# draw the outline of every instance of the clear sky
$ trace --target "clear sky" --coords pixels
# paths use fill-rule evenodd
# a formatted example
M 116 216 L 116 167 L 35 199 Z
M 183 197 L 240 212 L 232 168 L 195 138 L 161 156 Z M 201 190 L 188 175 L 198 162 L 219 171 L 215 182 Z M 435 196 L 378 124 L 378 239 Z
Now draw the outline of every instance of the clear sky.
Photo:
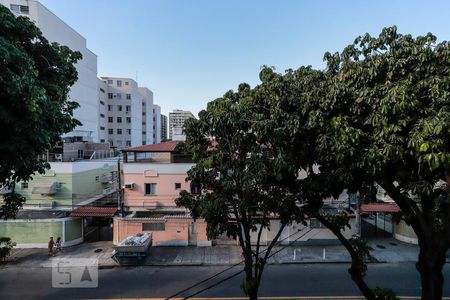
M 399 32 L 417 35 L 432 32 L 441 40 L 450 40 L 450 1 L 379 0 L 375 1 L 327 1 L 275 0 L 271 1 L 217 0 L 121 0 L 41 0 L 42 3 L 86 38 L 88 46 L 98 57 L 98 76 L 136 77 L 137 72 L 139 85 L 149 87 L 154 93 L 154 102 L 160 105 L 164 114 L 176 108 L 190 110 L 195 114 L 206 107 L 206 103 L 224 94 L 227 90 L 234 89 L 243 81 L 255 86 L 258 82 L 258 73 L 262 65 L 274 66 L 280 73 L 289 68 L 296 68 L 302 65 L 310 65 L 323 69 L 323 54 L 327 51 L 340 51 L 357 36 L 365 33 L 378 34 L 384 26 L 398 25 Z

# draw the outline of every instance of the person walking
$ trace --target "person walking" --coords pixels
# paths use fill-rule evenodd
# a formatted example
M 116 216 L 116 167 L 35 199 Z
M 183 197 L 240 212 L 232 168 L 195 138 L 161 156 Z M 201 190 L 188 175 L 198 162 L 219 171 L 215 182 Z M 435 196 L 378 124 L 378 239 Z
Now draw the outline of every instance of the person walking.
M 53 237 L 50 237 L 50 239 L 48 243 L 48 256 L 52 256 L 53 254 L 54 242 Z
M 58 252 L 62 251 L 61 238 L 62 237 L 58 237 L 55 244 L 55 253 Z

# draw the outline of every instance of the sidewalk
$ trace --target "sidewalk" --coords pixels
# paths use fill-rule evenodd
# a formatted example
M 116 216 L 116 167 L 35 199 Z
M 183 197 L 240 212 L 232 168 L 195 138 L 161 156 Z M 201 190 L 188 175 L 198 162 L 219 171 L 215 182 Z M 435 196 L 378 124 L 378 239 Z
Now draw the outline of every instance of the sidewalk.
M 232 245 L 223 245 L 211 247 L 152 247 L 145 263 L 146 266 L 221 265 L 229 265 L 236 264 L 242 261 L 240 247 Z M 70 247 L 65 249 L 54 257 L 48 257 L 46 249 L 14 249 L 6 267 L 12 266 L 26 268 L 51 267 L 53 259 L 68 258 L 83 258 L 98 259 L 100 268 L 108 268 L 120 266 L 110 257 L 115 246 L 110 242 L 92 242 Z M 273 256 L 268 260 L 268 264 L 326 263 L 347 263 L 351 261 L 350 257 L 344 247 L 340 245 L 331 245 L 329 246 L 301 246 L 275 247 L 272 251 Z M 418 246 L 400 242 L 391 238 L 385 239 L 373 239 L 368 242 L 372 255 L 378 263 L 416 262 L 418 253 Z

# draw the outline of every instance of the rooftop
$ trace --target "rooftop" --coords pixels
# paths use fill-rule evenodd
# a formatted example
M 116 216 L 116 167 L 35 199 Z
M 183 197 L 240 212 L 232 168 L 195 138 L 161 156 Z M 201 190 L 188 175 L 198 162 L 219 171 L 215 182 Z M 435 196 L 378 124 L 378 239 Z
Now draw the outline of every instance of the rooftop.
M 158 144 L 154 144 L 146 145 L 135 147 L 130 148 L 122 149 L 122 152 L 174 152 L 176 147 L 180 142 L 181 141 L 166 141 L 168 142 L 163 142 Z

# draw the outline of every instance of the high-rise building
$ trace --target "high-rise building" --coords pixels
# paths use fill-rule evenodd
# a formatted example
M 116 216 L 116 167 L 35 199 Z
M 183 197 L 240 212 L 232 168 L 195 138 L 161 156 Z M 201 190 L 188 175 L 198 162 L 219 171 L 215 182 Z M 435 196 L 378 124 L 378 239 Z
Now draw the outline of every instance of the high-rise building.
M 183 129 L 182 131 L 183 127 L 185 121 L 190 118 L 194 118 L 194 116 L 190 111 L 186 111 L 176 109 L 169 113 L 169 139 L 176 140 L 184 140 L 183 135 L 184 137 Z
M 153 107 L 153 138 L 154 144 L 157 144 L 161 142 L 161 107 L 158 105 L 154 104 Z
M 107 113 L 105 117 L 107 121 L 105 128 L 107 135 L 104 135 L 105 139 L 112 145 L 120 149 L 122 148 L 138 146 L 145 144 L 153 144 L 153 124 L 152 116 L 147 116 L 147 109 L 153 106 L 153 93 L 147 88 L 138 86 L 137 82 L 129 78 L 105 77 L 101 77 L 102 82 L 99 88 L 99 94 L 105 94 L 106 99 L 105 104 Z
M 72 101 L 76 101 L 80 106 L 74 112 L 74 118 L 80 121 L 82 125 L 78 126 L 71 132 L 64 135 L 64 137 L 83 137 L 83 140 L 98 142 L 100 122 L 98 86 L 97 77 L 97 56 L 86 47 L 86 39 L 36 0 L 0 0 L 0 3 L 11 10 L 16 15 L 25 16 L 31 19 L 41 31 L 44 37 L 51 42 L 57 42 L 62 45 L 68 46 L 72 50 L 81 52 L 83 58 L 76 65 L 78 76 L 77 82 L 71 87 L 69 96 Z
M 166 141 L 168 138 L 167 131 L 168 127 L 168 123 L 167 116 L 161 114 L 161 141 Z
M 142 140 L 140 145 L 146 145 L 154 143 L 153 132 L 153 112 L 152 114 L 153 106 L 153 92 L 147 88 L 143 87 L 139 87 L 139 92 L 141 96 L 142 106 L 142 125 L 141 129 L 142 133 Z

